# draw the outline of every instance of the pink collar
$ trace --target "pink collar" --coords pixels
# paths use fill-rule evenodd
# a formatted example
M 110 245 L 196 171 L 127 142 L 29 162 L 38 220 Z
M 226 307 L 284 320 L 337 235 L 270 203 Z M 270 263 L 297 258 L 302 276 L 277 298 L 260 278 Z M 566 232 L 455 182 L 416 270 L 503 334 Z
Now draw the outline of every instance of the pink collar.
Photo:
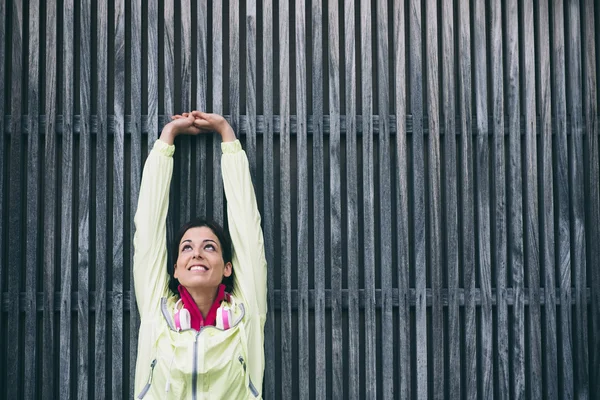
M 202 326 L 216 325 L 217 311 L 221 303 L 226 298 L 225 285 L 223 284 L 219 284 L 217 295 L 205 319 L 203 317 L 198 307 L 192 297 L 184 286 L 180 285 L 177 287 L 184 307 L 190 314 L 191 329 L 192 328 L 199 331 Z

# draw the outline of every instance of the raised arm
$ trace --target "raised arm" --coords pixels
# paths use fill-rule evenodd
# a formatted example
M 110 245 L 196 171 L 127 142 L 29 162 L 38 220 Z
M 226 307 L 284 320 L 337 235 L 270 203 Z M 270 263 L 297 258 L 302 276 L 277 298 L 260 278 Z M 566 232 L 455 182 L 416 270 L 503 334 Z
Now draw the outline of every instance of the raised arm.
M 222 135 L 222 154 L 221 164 L 224 187 L 227 200 L 227 210 L 229 230 L 234 247 L 235 295 L 242 297 L 247 304 L 252 307 L 247 311 L 259 313 L 263 323 L 267 311 L 266 300 L 266 262 L 264 248 L 263 234 L 261 228 L 261 219 L 258 209 L 247 157 L 229 124 L 221 115 L 201 113 L 197 112 L 196 126 L 206 129 L 211 129 Z
M 202 131 L 193 125 L 194 119 L 190 113 L 182 116 L 175 116 L 174 120 L 164 127 L 159 140 L 156 141 L 146 161 L 143 172 L 137 209 L 134 220 L 136 229 L 134 237 L 134 279 L 136 298 L 142 320 L 151 312 L 156 312 L 161 298 L 168 293 L 167 256 L 166 220 L 169 202 L 169 191 L 173 168 L 174 139 L 180 134 L 196 134 Z

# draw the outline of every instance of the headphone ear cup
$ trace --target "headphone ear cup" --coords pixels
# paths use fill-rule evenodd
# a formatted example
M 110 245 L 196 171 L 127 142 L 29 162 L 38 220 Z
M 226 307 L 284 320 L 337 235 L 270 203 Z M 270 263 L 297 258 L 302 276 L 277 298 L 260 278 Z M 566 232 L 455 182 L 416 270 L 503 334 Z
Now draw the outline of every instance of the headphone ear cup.
M 191 327 L 191 319 L 189 311 L 184 308 L 179 311 L 180 328 L 183 330 L 188 329 L 192 328 Z

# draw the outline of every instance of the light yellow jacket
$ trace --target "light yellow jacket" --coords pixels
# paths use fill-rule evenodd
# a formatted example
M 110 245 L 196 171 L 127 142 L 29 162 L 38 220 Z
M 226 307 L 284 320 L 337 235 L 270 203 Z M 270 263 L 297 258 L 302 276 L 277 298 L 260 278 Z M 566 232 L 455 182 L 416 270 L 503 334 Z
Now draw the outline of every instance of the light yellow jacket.
M 234 290 L 231 302 L 222 301 L 221 307 L 229 307 L 233 312 L 233 326 L 226 331 L 215 327 L 204 327 L 198 332 L 192 329 L 177 332 L 173 319 L 173 311 L 179 296 L 175 296 L 168 290 L 166 219 L 168 209 L 170 184 L 173 170 L 173 146 L 157 140 L 147 159 L 143 173 L 135 222 L 136 230 L 134 238 L 134 273 L 135 293 L 141 320 L 139 335 L 135 383 L 135 397 L 146 399 L 234 399 L 261 398 L 262 383 L 264 370 L 264 325 L 266 317 L 266 264 L 260 219 L 246 155 L 239 141 L 222 143 L 222 172 L 227 204 L 229 229 L 234 249 L 233 263 L 235 274 Z

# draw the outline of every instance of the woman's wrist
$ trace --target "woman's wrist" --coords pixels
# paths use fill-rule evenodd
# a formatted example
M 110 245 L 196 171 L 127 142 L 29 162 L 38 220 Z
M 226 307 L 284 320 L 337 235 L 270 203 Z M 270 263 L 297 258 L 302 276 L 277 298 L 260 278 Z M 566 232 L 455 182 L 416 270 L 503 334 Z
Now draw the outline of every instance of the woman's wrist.
M 160 140 L 168 144 L 169 145 L 173 145 L 175 139 L 177 135 L 174 128 L 171 123 L 169 123 L 164 126 L 160 136 Z
M 225 121 L 224 125 L 223 126 L 218 132 L 221 136 L 222 138 L 222 142 L 232 142 L 236 140 L 236 137 L 234 132 L 231 126 Z

